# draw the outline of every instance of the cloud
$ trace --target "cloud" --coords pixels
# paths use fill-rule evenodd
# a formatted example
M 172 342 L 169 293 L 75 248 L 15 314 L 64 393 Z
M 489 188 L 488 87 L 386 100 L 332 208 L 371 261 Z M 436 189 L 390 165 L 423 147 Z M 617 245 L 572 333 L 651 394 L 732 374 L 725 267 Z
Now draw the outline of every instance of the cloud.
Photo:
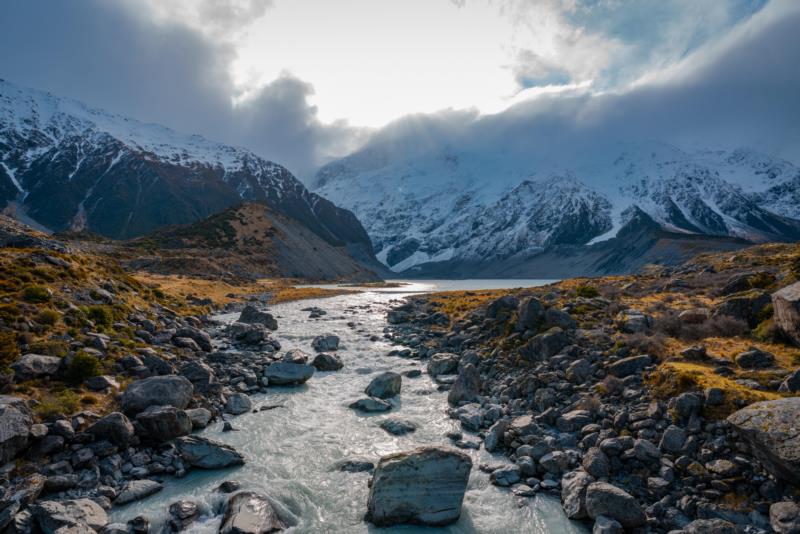
M 402 147 L 404 134 L 426 139 L 427 150 L 441 150 L 450 145 L 479 154 L 498 152 L 509 158 L 531 162 L 530 172 L 535 171 L 537 162 L 568 165 L 590 152 L 617 150 L 619 142 L 640 141 L 663 141 L 687 148 L 733 148 L 747 146 L 800 162 L 800 68 L 800 4 L 788 0 L 774 2 L 713 44 L 696 50 L 679 61 L 619 89 L 597 93 L 581 88 L 538 96 L 494 115 L 470 117 L 465 123 L 464 116 L 440 115 L 416 123 L 417 129 L 410 133 L 400 120 L 374 135 L 366 150 L 390 139 L 393 147 Z M 421 151 L 415 146 L 415 156 Z
M 142 10 L 140 3 L 117 3 L 94 0 L 75 2 L 30 1 L 0 3 L 0 20 L 4 21 L 0 39 L 0 76 L 14 82 L 84 101 L 88 104 L 149 122 L 164 124 L 180 131 L 202 134 L 214 140 L 241 145 L 283 164 L 302 177 L 307 176 L 325 159 L 352 149 L 364 132 L 343 122 L 324 124 L 319 120 L 316 107 L 307 104 L 313 87 L 287 73 L 271 83 L 255 90 L 245 100 L 234 103 L 237 90 L 231 78 L 229 66 L 235 58 L 235 49 L 229 42 L 212 39 L 192 26 L 175 20 L 173 15 Z M 190 5 L 195 11 L 185 11 L 187 17 L 202 16 L 207 23 L 219 28 L 239 24 L 266 11 L 272 2 L 204 0 Z M 161 3 L 176 10 L 180 4 Z

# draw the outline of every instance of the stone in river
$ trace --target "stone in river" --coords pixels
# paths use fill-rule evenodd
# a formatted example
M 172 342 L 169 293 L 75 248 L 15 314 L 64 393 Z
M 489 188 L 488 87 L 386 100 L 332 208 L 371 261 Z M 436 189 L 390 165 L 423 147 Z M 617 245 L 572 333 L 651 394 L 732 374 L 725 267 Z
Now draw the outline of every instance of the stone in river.
M 315 368 L 309 365 L 286 362 L 281 361 L 272 363 L 266 368 L 265 375 L 271 385 L 295 385 L 304 383 L 314 374 Z
M 368 398 L 360 399 L 350 404 L 349 408 L 360 411 L 367 412 L 382 412 L 391 410 L 392 406 L 390 403 L 384 400 L 370 397 Z
M 113 502 L 117 505 L 121 505 L 140 500 L 162 490 L 164 485 L 153 480 L 142 479 L 142 480 L 130 480 Z
M 388 371 L 378 375 L 373 379 L 365 390 L 365 393 L 371 397 L 386 399 L 400 394 L 402 379 L 400 374 Z
M 288 526 L 280 518 L 266 496 L 252 491 L 242 491 L 231 496 L 226 503 L 222 524 L 219 530 L 219 534 L 259 534 L 277 532 L 283 530 Z
M 414 431 L 418 428 L 413 422 L 395 419 L 386 419 L 380 423 L 380 427 L 387 432 L 393 435 L 403 435 Z
M 366 520 L 378 526 L 388 526 L 400 524 L 414 524 L 436 526 L 448 525 L 458 520 L 472 464 L 471 458 L 465 453 L 442 447 L 422 447 L 412 451 L 397 453 L 382 457 L 373 475 L 368 501 Z
M 198 436 L 193 435 L 179 438 L 175 441 L 178 450 L 185 463 L 191 466 L 207 469 L 215 469 L 244 464 L 244 457 L 231 446 Z

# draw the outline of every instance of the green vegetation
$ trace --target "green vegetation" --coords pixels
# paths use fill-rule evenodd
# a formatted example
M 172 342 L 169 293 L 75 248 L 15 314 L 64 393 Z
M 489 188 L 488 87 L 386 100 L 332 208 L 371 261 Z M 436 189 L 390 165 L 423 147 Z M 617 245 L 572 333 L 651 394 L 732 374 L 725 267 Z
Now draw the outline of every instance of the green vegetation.
M 36 322 L 42 325 L 53 327 L 57 323 L 61 316 L 61 314 L 54 310 L 46 309 L 41 311 L 40 311 L 36 318 Z
M 589 285 L 581 285 L 575 288 L 575 292 L 578 297 L 590 298 L 599 297 L 599 292 L 596 287 Z
M 69 364 L 67 372 L 67 378 L 71 383 L 78 384 L 82 383 L 85 379 L 100 375 L 100 362 L 95 356 L 82 352 L 78 352 Z
M 52 297 L 50 290 L 46 287 L 39 285 L 30 285 L 25 287 L 22 294 L 23 299 L 28 302 L 35 303 L 42 303 L 50 301 Z
M 20 352 L 16 340 L 16 333 L 9 331 L 0 332 L 0 370 L 5 369 L 20 357 Z
M 74 413 L 80 409 L 80 398 L 76 393 L 70 390 L 63 390 L 59 392 L 46 394 L 34 409 L 35 414 L 40 418 L 45 420 L 54 418 L 62 415 L 66 416 Z
M 92 321 L 97 327 L 110 327 L 113 323 L 114 319 L 112 311 L 108 306 L 100 305 L 93 305 L 82 308 L 83 311 L 88 319 Z

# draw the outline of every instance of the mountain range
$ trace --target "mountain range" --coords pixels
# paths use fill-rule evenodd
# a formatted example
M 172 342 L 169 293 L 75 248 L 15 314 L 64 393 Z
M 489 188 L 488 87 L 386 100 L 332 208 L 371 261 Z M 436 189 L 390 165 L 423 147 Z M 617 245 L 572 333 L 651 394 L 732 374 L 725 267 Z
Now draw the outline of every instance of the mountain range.
M 800 169 L 790 162 L 746 148 L 731 150 L 683 150 L 670 144 L 650 141 L 605 143 L 595 150 L 561 151 L 569 156 L 548 158 L 520 141 L 525 132 L 514 131 L 481 138 L 481 142 L 438 142 L 429 147 L 407 135 L 372 143 L 356 153 L 322 167 L 315 177 L 315 191 L 354 212 L 366 226 L 378 258 L 398 274 L 432 276 L 535 277 L 627 272 L 649 262 L 674 263 L 704 250 L 734 249 L 753 242 L 800 240 Z
M 285 168 L 243 149 L 213 142 L 200 136 L 183 134 L 156 124 L 147 124 L 88 106 L 82 103 L 0 80 L 0 201 L 6 212 L 35 227 L 52 231 L 87 231 L 117 239 L 137 237 L 167 226 L 194 222 L 246 201 L 264 204 L 279 214 L 299 222 L 329 245 L 340 248 L 366 264 L 375 264 L 369 237 L 360 223 L 352 213 L 311 192 Z

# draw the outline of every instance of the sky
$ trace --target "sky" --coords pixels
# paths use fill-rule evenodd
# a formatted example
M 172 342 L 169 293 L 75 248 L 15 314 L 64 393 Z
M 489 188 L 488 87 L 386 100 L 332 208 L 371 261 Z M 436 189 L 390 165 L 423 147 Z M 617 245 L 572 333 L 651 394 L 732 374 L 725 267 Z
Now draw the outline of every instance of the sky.
M 547 132 L 568 144 L 576 135 L 584 141 L 602 136 L 645 136 L 686 143 L 728 144 L 747 143 L 789 157 L 798 157 L 800 33 L 800 2 L 787 0 L 325 0 L 30 0 L 0 4 L 0 77 L 143 120 L 245 147 L 281 163 L 307 181 L 321 164 L 375 142 L 400 136 L 454 140 L 452 132 L 520 131 L 543 136 Z

